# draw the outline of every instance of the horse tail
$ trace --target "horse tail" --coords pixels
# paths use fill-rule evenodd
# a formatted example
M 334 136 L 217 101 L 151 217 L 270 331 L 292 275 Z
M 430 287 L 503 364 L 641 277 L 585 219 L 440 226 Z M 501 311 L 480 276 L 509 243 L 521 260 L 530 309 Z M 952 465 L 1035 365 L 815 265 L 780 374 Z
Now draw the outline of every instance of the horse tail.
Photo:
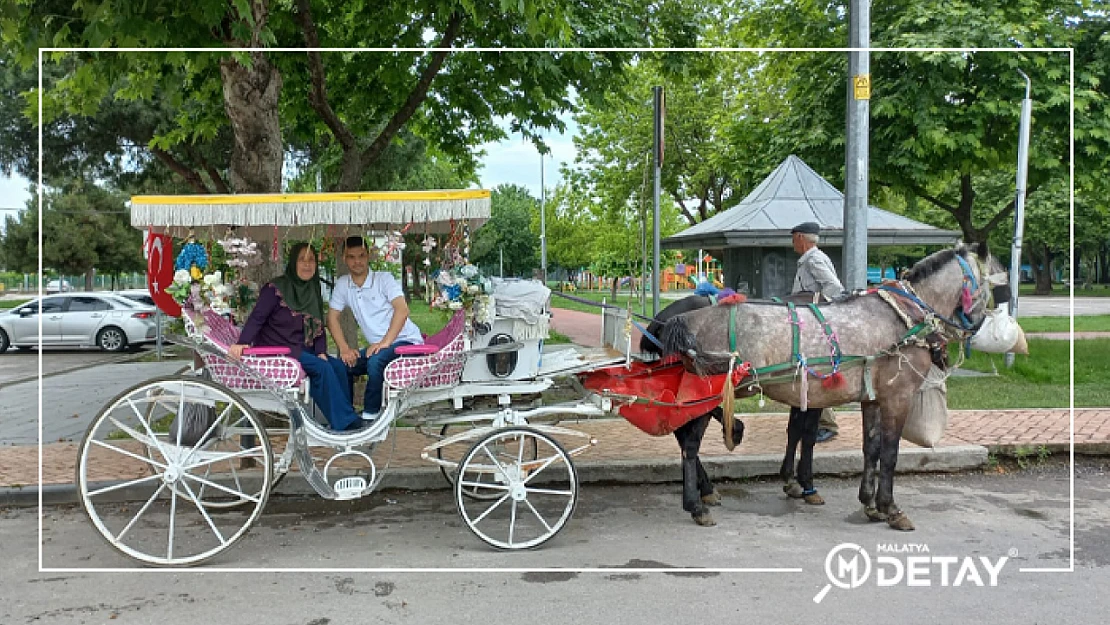
M 677 353 L 695 358 L 697 346 L 694 333 L 690 331 L 689 327 L 683 315 L 678 315 L 666 321 L 662 329 L 660 338 L 663 345 L 663 356 Z

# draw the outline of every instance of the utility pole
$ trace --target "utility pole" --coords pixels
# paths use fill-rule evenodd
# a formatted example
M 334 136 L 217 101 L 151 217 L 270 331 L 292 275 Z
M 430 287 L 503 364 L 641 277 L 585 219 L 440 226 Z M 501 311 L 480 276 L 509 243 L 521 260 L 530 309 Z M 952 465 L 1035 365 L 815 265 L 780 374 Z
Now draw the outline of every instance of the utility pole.
M 543 153 L 541 152 L 540 156 L 541 172 L 541 233 L 540 237 L 541 249 L 541 280 L 546 287 L 547 282 L 547 250 L 545 220 L 545 200 L 546 196 Z
M 870 0 L 851 0 L 850 13 L 850 36 L 849 47 L 859 49 L 849 53 L 849 66 L 846 131 L 847 139 L 845 178 L 843 270 L 845 288 L 851 290 L 865 288 L 867 280 L 867 226 L 869 159 L 869 103 L 871 88 L 869 63 L 870 31 Z
M 663 86 L 655 86 L 653 90 L 653 102 L 654 106 L 653 123 L 654 180 L 653 197 L 654 212 L 653 217 L 653 273 L 652 278 L 653 298 L 652 317 L 657 316 L 659 312 L 660 282 L 660 222 L 661 166 L 664 152 L 663 145 L 664 108 L 665 104 Z
M 1012 243 L 1009 283 L 1011 288 L 1009 307 L 1009 313 L 1015 320 L 1018 315 L 1018 300 L 1020 281 L 1021 254 L 1024 223 L 1024 209 L 1027 179 L 1028 148 L 1030 139 L 1031 113 L 1031 81 L 1025 73 L 1018 70 L 1026 80 L 1026 93 L 1022 104 L 1019 133 L 1018 159 L 1016 179 L 1016 192 L 1014 216 L 1014 231 Z M 1013 353 L 1007 353 L 1004 359 L 1005 365 L 1008 369 L 1013 366 L 1015 358 Z

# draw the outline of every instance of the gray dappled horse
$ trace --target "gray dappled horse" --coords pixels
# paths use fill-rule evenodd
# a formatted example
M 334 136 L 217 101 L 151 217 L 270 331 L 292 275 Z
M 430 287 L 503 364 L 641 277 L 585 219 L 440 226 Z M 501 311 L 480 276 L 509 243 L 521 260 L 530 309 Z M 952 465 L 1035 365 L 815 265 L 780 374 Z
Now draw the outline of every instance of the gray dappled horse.
M 796 307 L 799 323 L 798 350 L 794 353 L 792 320 L 785 305 L 760 302 L 705 308 L 670 319 L 661 333 L 666 353 L 680 353 L 688 369 L 702 374 L 725 372 L 732 357 L 749 362 L 754 370 L 774 371 L 774 365 L 782 365 L 780 371 L 748 377 L 737 387 L 737 397 L 759 393 L 783 403 L 812 410 L 860 401 L 862 406 L 864 469 L 858 496 L 870 520 L 886 520 L 893 529 L 912 530 L 914 525 L 893 501 L 893 480 L 901 434 L 914 397 L 933 361 L 925 336 L 939 334 L 949 339 L 964 340 L 979 328 L 990 305 L 992 285 L 1005 282 L 1001 268 L 984 248 L 960 246 L 932 254 L 912 267 L 886 300 L 877 293 L 850 296 L 819 307 L 836 339 L 831 341 L 825 328 L 805 306 Z M 816 417 L 809 423 L 788 426 L 789 444 L 781 471 L 789 495 L 794 496 L 794 446 L 802 442 L 802 455 L 797 475 L 804 494 L 817 495 L 812 483 L 812 452 L 816 431 Z M 822 357 L 832 361 L 837 341 L 841 355 L 839 377 L 819 378 L 831 374 L 831 366 L 814 366 L 804 375 L 796 354 L 812 362 Z M 730 331 L 735 350 L 730 351 Z M 817 496 L 810 503 L 822 503 Z

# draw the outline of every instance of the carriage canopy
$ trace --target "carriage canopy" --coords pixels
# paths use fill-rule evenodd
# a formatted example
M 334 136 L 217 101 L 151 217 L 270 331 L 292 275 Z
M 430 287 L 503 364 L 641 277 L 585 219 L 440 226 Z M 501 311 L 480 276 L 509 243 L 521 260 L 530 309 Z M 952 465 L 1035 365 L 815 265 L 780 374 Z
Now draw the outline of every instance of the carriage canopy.
M 418 191 L 363 192 L 168 196 L 134 196 L 131 200 L 131 224 L 135 227 L 181 238 L 211 228 L 214 234 L 222 234 L 224 228 L 233 227 L 241 234 L 261 239 L 278 227 L 286 237 L 305 238 L 320 234 L 339 236 L 362 233 L 368 230 L 390 230 L 410 224 L 418 231 L 437 233 L 450 232 L 453 224 L 466 221 L 473 230 L 490 218 L 490 190 L 435 190 Z

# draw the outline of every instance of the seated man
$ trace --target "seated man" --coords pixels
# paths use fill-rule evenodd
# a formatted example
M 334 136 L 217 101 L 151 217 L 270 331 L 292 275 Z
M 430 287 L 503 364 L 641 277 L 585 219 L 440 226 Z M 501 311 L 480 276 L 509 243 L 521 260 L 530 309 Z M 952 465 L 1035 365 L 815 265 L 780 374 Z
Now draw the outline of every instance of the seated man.
M 362 416 L 363 421 L 374 421 L 381 411 L 384 371 L 389 362 L 397 358 L 395 348 L 402 345 L 423 344 L 423 338 L 418 328 L 409 318 L 409 310 L 399 284 L 391 273 L 380 271 L 369 272 L 369 251 L 361 235 L 346 238 L 344 258 L 350 273 L 337 279 L 329 303 L 330 308 L 327 314 L 327 325 L 337 345 L 341 359 L 348 365 L 350 376 L 367 375 Z M 370 346 L 360 351 L 348 345 L 340 325 L 340 313 L 349 306 L 364 336 L 370 342 Z

